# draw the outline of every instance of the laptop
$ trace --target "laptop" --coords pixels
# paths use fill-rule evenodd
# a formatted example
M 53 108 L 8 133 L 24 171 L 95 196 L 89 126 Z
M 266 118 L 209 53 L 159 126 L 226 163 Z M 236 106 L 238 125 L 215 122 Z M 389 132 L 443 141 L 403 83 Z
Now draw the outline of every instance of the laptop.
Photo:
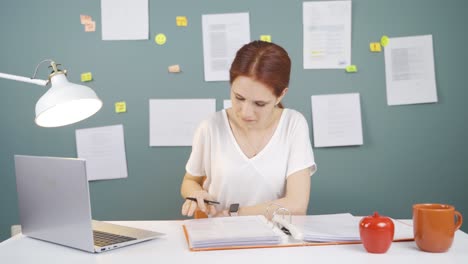
M 155 232 L 92 220 L 88 182 L 86 174 L 86 163 L 85 159 L 72 158 L 50 157 L 15 155 L 15 164 L 19 211 L 20 222 L 23 234 L 30 237 L 70 247 L 90 252 L 98 253 L 145 241 L 164 236 L 163 233 Z

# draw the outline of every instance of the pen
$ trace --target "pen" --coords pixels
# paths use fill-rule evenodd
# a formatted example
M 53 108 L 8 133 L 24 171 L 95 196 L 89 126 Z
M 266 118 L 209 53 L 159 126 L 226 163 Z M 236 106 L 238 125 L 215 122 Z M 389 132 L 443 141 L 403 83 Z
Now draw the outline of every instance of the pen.
M 204 202 L 211 205 L 212 204 L 220 204 L 220 203 L 216 201 L 208 200 L 204 199 Z M 187 197 L 184 199 L 193 201 L 197 202 L 197 199 L 193 197 Z

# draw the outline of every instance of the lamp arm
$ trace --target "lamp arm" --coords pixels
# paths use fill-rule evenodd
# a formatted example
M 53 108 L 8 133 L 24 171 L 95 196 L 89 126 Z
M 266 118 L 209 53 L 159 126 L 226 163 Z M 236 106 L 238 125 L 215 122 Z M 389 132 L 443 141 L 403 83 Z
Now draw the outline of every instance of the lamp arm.
M 0 78 L 2 78 L 14 80 L 24 82 L 31 83 L 42 86 L 46 86 L 47 85 L 49 81 L 48 81 L 37 79 L 35 77 L 37 73 L 39 66 L 45 62 L 50 62 L 50 64 L 52 65 L 48 66 L 53 68 L 53 72 L 52 74 L 58 73 L 58 72 L 66 74 L 66 70 L 62 71 L 61 71 L 56 67 L 61 64 L 56 64 L 53 60 L 49 59 L 45 59 L 38 63 L 36 67 L 34 72 L 33 77 L 29 78 L 10 74 L 0 73 Z M 53 76 L 51 74 L 49 77 L 50 80 L 50 76 Z
M 18 81 L 24 82 L 31 83 L 42 86 L 46 86 L 48 82 L 49 81 L 38 79 L 36 79 L 14 75 L 2 73 L 0 73 L 0 78 L 3 78 Z

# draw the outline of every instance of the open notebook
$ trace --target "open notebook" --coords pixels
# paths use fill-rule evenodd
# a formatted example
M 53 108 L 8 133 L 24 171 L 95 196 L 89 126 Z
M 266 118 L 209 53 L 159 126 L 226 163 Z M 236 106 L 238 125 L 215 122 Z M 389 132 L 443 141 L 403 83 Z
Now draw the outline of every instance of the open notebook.
M 313 246 L 320 245 L 352 244 L 360 243 L 359 228 L 359 222 L 362 217 L 356 217 L 348 213 L 342 214 L 317 215 L 297 216 L 287 216 L 275 215 L 270 222 L 263 215 L 251 216 L 227 217 L 186 220 L 183 226 L 189 249 L 194 251 L 271 247 Z M 394 241 L 409 241 L 413 240 L 413 227 L 397 220 L 393 220 L 395 227 Z
M 287 229 L 294 239 L 309 242 L 360 242 L 359 223 L 362 217 L 357 217 L 347 213 L 340 214 L 317 215 L 297 216 L 292 216 L 290 220 L 288 216 L 281 216 L 275 215 L 273 221 L 279 225 Z M 392 220 L 395 226 L 394 241 L 404 241 L 413 240 L 413 227 L 397 220 Z

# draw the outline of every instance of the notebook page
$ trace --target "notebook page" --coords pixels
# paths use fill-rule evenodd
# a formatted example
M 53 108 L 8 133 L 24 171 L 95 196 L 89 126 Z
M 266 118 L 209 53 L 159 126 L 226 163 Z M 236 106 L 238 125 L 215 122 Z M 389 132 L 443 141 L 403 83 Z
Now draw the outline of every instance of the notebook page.
M 188 220 L 184 222 L 188 235 L 190 243 L 194 248 L 207 247 L 219 247 L 245 245 L 266 245 L 279 244 L 283 240 L 283 236 L 272 228 L 273 227 L 264 216 L 260 215 L 256 216 L 223 217 Z
M 312 215 L 302 216 L 292 216 L 292 223 L 303 235 L 303 240 L 308 241 L 320 242 L 341 241 L 360 241 L 359 228 L 359 223 L 360 219 L 348 213 L 344 213 L 342 214 Z

